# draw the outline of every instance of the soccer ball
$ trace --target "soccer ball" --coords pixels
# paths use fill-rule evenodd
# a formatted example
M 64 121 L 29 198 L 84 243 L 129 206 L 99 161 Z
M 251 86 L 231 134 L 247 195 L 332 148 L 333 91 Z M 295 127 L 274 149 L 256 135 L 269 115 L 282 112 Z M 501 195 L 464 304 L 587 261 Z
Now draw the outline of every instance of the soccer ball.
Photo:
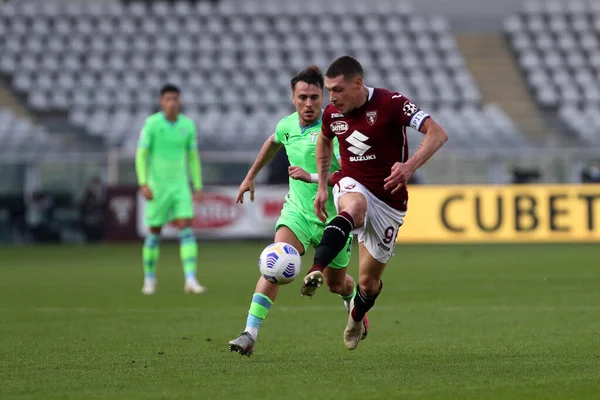
M 259 268 L 263 277 L 271 283 L 281 285 L 291 283 L 299 273 L 301 268 L 301 258 L 299 253 L 292 245 L 282 242 L 278 242 L 267 246 L 261 253 L 259 261 Z

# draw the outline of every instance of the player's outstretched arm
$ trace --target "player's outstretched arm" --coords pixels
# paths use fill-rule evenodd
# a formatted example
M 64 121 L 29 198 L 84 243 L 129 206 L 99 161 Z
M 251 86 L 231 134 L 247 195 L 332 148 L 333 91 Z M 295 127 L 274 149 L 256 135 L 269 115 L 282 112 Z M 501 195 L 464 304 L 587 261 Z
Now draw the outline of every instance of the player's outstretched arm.
M 254 199 L 255 181 L 256 177 L 263 167 L 269 163 L 282 146 L 282 144 L 275 141 L 274 135 L 271 135 L 264 143 L 256 159 L 252 166 L 248 172 L 246 177 L 240 186 L 237 199 L 237 203 L 243 203 L 245 193 L 250 191 L 250 201 L 253 203 Z
M 434 154 L 435 154 L 448 139 L 448 136 L 444 129 L 431 118 L 427 118 L 420 127 L 420 131 L 425 134 L 423 141 L 416 152 L 404 163 L 395 163 L 392 168 L 391 173 L 384 181 L 384 188 L 395 193 L 402 188 L 413 174 L 420 167 Z
M 315 199 L 314 206 L 317 217 L 323 222 L 325 223 L 328 217 L 326 209 L 326 203 L 328 199 L 328 190 L 327 190 L 329 174 L 334 148 L 333 140 L 321 133 L 318 138 L 315 152 L 318 171 L 318 180 L 319 188 Z

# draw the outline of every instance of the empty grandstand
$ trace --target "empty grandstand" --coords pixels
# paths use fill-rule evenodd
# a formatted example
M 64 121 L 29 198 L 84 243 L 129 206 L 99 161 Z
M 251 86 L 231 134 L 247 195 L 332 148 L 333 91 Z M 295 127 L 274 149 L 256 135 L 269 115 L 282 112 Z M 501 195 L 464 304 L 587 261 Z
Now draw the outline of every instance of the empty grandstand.
M 485 104 L 458 48 L 447 21 L 443 17 L 419 15 L 409 2 L 377 2 L 375 8 L 356 1 L 356 7 L 343 7 L 343 3 L 295 2 L 169 2 L 165 1 L 121 3 L 116 1 L 76 2 L 49 0 L 43 1 L 8 2 L 1 9 L 0 70 L 10 82 L 13 89 L 25 98 L 30 108 L 40 113 L 65 112 L 70 123 L 88 136 L 102 138 L 107 147 L 135 148 L 138 130 L 146 116 L 155 109 L 157 88 L 166 81 L 182 85 L 186 112 L 199 123 L 200 143 L 204 150 L 230 148 L 233 142 L 240 149 L 256 148 L 271 131 L 280 117 L 289 111 L 289 77 L 308 62 L 325 67 L 338 55 L 347 53 L 356 56 L 365 66 L 368 84 L 398 89 L 445 122 L 453 138 L 448 147 L 522 147 L 526 142 L 519 129 L 499 107 Z M 411 135 L 414 143 L 420 140 L 419 135 Z
M 558 116 L 565 129 L 587 144 L 599 145 L 600 141 L 600 115 L 598 111 L 600 104 L 600 3 L 593 1 L 550 1 L 544 2 L 535 1 L 526 3 L 520 12 L 507 18 L 505 22 L 505 29 L 515 55 L 526 79 L 527 83 L 539 105 L 550 113 Z

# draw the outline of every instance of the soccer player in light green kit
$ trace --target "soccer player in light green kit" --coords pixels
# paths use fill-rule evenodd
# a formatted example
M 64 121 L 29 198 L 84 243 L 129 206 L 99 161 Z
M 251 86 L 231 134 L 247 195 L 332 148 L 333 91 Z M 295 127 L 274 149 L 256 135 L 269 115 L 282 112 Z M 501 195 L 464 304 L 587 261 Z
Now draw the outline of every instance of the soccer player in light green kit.
M 280 148 L 284 145 L 291 165 L 288 172 L 290 176 L 289 184 L 290 189 L 280 216 L 275 228 L 275 242 L 284 242 L 294 246 L 302 255 L 309 246 L 318 246 L 326 225 L 316 217 L 313 204 L 317 191 L 317 184 L 311 183 L 311 178 L 316 182 L 317 166 L 315 156 L 316 141 L 321 129 L 321 108 L 323 101 L 324 77 L 317 66 L 309 66 L 291 80 L 293 102 L 297 111 L 283 118 L 276 127 L 275 134 L 268 138 L 240 187 L 237 201 L 243 203 L 245 193 L 250 191 L 250 200 L 254 201 L 255 178 L 260 170 L 270 161 Z M 261 276 L 257 283 L 248 314 L 245 329 L 237 338 L 229 342 L 229 350 L 250 356 L 253 351 L 259 328 L 276 298 L 279 286 L 271 283 Z M 345 251 L 341 251 L 325 271 L 325 280 L 330 291 L 341 296 L 347 307 L 354 294 L 355 287 L 353 278 L 346 274 L 346 268 L 351 257 L 352 235 L 347 242 Z M 326 207 L 330 215 L 336 216 L 335 207 L 331 199 Z M 341 166 L 334 160 L 331 167 L 331 172 L 337 171 Z M 368 331 L 368 319 L 365 323 L 365 338 Z M 334 145 L 339 158 L 337 140 Z
M 156 290 L 156 271 L 159 254 L 160 233 L 163 225 L 171 221 L 179 228 L 180 252 L 185 277 L 184 292 L 201 294 L 206 290 L 197 282 L 196 273 L 197 246 L 192 226 L 194 210 L 192 198 L 199 202 L 202 198 L 202 185 L 200 160 L 198 155 L 195 124 L 191 119 L 180 113 L 180 89 L 172 85 L 165 85 L 160 91 L 160 104 L 162 111 L 148 117 L 142 129 L 136 156 L 136 171 L 141 194 L 147 199 L 146 222 L 151 229 L 145 239 L 143 251 L 144 285 L 141 293 L 148 295 L 154 294 Z M 194 193 L 190 189 L 190 176 L 193 185 Z

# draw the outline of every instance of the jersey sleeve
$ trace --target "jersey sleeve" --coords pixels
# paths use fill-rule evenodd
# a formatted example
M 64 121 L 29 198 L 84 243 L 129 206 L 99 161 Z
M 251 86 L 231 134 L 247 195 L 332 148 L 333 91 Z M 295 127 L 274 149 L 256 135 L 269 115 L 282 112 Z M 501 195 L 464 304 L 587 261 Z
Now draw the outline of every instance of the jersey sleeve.
M 423 123 L 430 115 L 423 111 L 409 99 L 403 95 L 398 93 L 392 93 L 388 100 L 390 112 L 394 121 L 399 125 L 404 126 L 408 126 L 419 131 Z
M 321 130 L 323 135 L 328 138 L 332 139 L 336 137 L 332 130 L 330 125 L 331 121 L 331 110 L 330 105 L 328 105 L 323 112 L 322 119 L 322 125 Z M 339 143 L 338 145 L 338 151 L 339 149 Z
M 197 138 L 197 133 L 195 124 L 192 119 L 190 122 L 191 131 L 188 138 L 188 145 L 187 143 L 188 150 L 196 150 L 198 149 Z
M 152 145 L 152 130 L 151 123 L 149 119 L 146 119 L 146 120 L 140 132 L 138 144 L 138 147 L 147 149 L 151 149 Z
M 285 133 L 283 128 L 284 122 L 285 117 L 284 119 L 280 120 L 277 125 L 275 129 L 274 136 L 273 134 L 275 143 L 279 144 L 283 144 L 283 136 Z

